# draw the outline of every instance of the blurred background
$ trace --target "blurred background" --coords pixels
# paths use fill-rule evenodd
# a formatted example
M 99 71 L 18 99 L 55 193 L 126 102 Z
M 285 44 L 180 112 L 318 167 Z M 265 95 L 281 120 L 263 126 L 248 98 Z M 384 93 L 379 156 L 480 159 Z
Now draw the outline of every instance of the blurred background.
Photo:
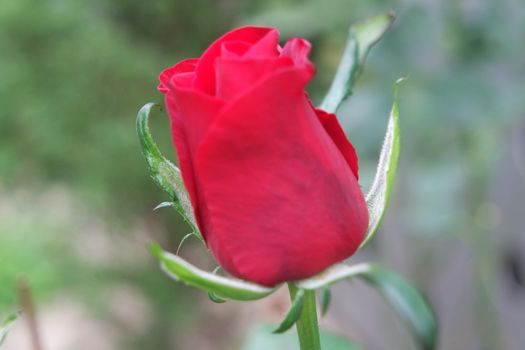
M 319 72 L 309 88 L 314 101 L 319 102 L 335 71 L 350 22 L 392 9 L 398 14 L 394 26 L 371 51 L 363 75 L 338 115 L 360 156 L 362 186 L 367 189 L 374 171 L 392 100 L 392 85 L 399 76 L 409 76 L 400 91 L 402 147 L 397 183 L 388 215 L 374 243 L 351 260 L 382 262 L 415 283 L 433 302 L 441 325 L 439 349 L 525 349 L 525 156 L 525 5 L 522 0 L 407 0 L 389 1 L 317 0 L 191 0 L 90 0 L 4 0 L 0 2 L 0 318 L 18 308 L 17 286 L 23 279 L 32 288 L 45 350 L 119 349 L 265 349 L 256 343 L 267 333 L 252 333 L 258 322 L 278 323 L 288 306 L 287 291 L 255 303 L 212 304 L 205 294 L 165 279 L 145 247 L 153 239 L 174 250 L 188 229 L 171 209 L 151 210 L 167 197 L 149 180 L 135 132 L 135 114 L 146 101 L 163 102 L 156 89 L 158 72 L 181 59 L 199 56 L 209 43 L 229 29 L 246 23 L 278 26 L 284 40 L 291 36 L 303 36 L 313 42 L 312 58 Z M 334 288 L 332 309 L 321 324 L 354 340 L 367 349 L 416 349 L 405 326 L 376 292 L 358 283 L 343 283 Z M 176 160 L 169 136 L 167 118 L 159 113 L 152 121 L 153 134 L 168 157 Z M 31 349 L 24 317 L 13 327 L 2 350 Z M 181 253 L 203 268 L 213 264 L 197 241 L 189 239 Z

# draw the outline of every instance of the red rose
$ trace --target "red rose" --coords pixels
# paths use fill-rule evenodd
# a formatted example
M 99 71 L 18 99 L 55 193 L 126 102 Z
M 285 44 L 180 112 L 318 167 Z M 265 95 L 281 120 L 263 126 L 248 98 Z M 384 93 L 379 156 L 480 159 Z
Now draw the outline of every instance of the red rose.
M 208 246 L 222 267 L 234 276 L 270 286 L 281 282 L 306 278 L 353 254 L 362 240 L 368 224 L 368 212 L 358 181 L 357 156 L 334 115 L 312 107 L 304 88 L 314 75 L 314 67 L 308 58 L 310 43 L 300 38 L 291 39 L 281 48 L 278 43 L 278 31 L 272 28 L 243 27 L 226 34 L 212 44 L 200 58 L 184 60 L 161 73 L 159 90 L 165 94 L 165 101 L 171 122 L 171 129 L 184 181 L 190 196 L 198 225 Z

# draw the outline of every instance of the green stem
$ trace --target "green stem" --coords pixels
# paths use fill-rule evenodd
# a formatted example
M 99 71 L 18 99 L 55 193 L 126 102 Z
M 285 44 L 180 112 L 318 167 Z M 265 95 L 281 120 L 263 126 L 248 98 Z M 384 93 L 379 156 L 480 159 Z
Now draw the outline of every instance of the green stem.
M 316 304 L 315 291 L 311 290 L 306 290 L 305 292 L 303 308 L 300 318 L 296 323 L 296 325 L 300 346 L 300 350 L 321 350 L 319 331 L 319 328 L 317 318 Z M 298 289 L 293 283 L 288 283 L 290 295 L 293 301 Z

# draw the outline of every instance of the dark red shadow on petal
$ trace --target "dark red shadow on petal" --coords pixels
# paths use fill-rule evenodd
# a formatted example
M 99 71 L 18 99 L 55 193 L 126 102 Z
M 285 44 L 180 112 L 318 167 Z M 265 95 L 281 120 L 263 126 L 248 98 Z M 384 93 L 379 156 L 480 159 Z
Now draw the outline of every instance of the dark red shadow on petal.
M 324 128 L 342 154 L 352 171 L 356 178 L 359 179 L 358 172 L 358 157 L 356 151 L 354 147 L 348 139 L 339 123 L 335 114 L 326 112 L 326 111 L 316 108 L 315 111 Z

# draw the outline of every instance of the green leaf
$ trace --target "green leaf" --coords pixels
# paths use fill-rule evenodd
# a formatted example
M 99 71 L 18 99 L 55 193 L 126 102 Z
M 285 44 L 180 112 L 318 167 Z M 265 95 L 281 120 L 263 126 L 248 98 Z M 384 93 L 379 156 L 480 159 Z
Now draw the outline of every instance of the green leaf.
M 176 281 L 181 281 L 188 285 L 196 287 L 208 292 L 214 293 L 217 297 L 221 298 L 246 301 L 249 300 L 255 300 L 263 298 L 274 292 L 279 287 L 271 288 L 265 287 L 254 283 L 232 278 L 225 277 L 204 271 L 192 265 L 183 259 L 177 256 L 164 251 L 156 244 L 150 244 L 150 252 L 160 261 L 161 269 L 170 277 Z
M 375 177 L 370 190 L 365 197 L 369 213 L 369 222 L 367 231 L 364 239 L 359 248 L 360 250 L 367 245 L 373 238 L 377 232 L 389 203 L 394 185 L 400 149 L 399 113 L 398 106 L 398 87 L 403 78 L 400 78 L 394 86 L 394 100 L 390 115 L 386 133 L 377 168 Z
M 323 110 L 334 113 L 345 99 L 349 97 L 352 91 L 353 86 L 362 70 L 365 62 L 366 57 L 371 48 L 383 35 L 389 28 L 395 19 L 395 15 L 391 12 L 375 16 L 362 22 L 354 24 L 350 28 L 346 46 L 344 50 L 337 70 L 329 90 L 320 106 Z
M 303 289 L 299 289 L 295 295 L 291 306 L 285 318 L 277 328 L 272 332 L 277 334 L 286 332 L 289 329 L 295 324 L 301 315 L 303 309 L 305 293 Z
M 271 326 L 263 325 L 265 326 L 259 326 L 250 331 L 246 340 L 241 349 L 244 350 L 266 350 L 270 349 L 281 350 L 299 350 L 297 335 L 293 331 L 278 335 L 273 334 Z M 361 350 L 362 348 L 346 339 L 342 336 L 320 329 L 320 335 L 321 345 L 323 350 Z
M 329 287 L 326 287 L 321 290 L 321 315 L 324 316 L 328 311 L 330 306 L 331 300 L 331 292 Z
M 164 157 L 155 143 L 151 135 L 148 124 L 150 114 L 153 108 L 162 109 L 159 105 L 152 103 L 148 103 L 139 110 L 136 123 L 137 131 L 143 153 L 149 169 L 150 175 L 156 184 L 168 194 L 172 202 L 165 202 L 155 208 L 156 209 L 166 206 L 173 206 L 190 226 L 194 234 L 203 242 L 204 242 L 196 224 L 195 218 L 188 194 L 184 185 L 179 168 Z
M 6 317 L 6 318 L 0 325 L 0 346 L 4 342 L 8 332 L 18 317 L 18 313 L 13 313 Z
M 407 322 L 420 344 L 422 348 L 428 350 L 435 349 L 437 334 L 437 323 L 433 311 L 426 299 L 417 289 L 404 279 L 398 275 L 376 264 L 361 264 L 350 266 L 342 264 L 338 264 L 333 266 L 320 274 L 308 279 L 296 282 L 297 287 L 309 290 L 325 287 L 341 280 L 357 277 L 376 288 L 381 294 L 393 307 L 403 319 Z

